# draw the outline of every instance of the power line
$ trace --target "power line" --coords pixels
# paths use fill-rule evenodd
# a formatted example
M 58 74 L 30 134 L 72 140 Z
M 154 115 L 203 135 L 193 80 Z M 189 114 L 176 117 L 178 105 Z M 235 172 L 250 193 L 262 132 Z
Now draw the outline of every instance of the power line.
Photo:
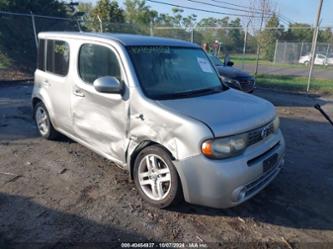
M 223 9 L 227 9 L 232 10 L 249 13 L 247 17 L 250 17 L 250 13 L 249 8 L 246 10 L 244 9 L 234 8 L 218 5 L 209 3 L 196 0 L 185 0 L 187 1 L 200 4 L 207 5 Z M 261 10 L 255 9 L 252 8 L 252 9 L 251 13 L 262 14 L 267 15 L 265 16 L 270 17 L 269 14 L 271 14 L 275 13 L 270 11 L 266 13 Z M 289 25 L 290 25 L 291 22 L 285 17 L 282 15 L 276 13 L 276 14 L 284 24 Z M 221 1 L 221 2 L 226 3 L 228 2 Z M 229 4 L 232 5 L 236 5 L 234 4 Z M 238 5 L 236 6 L 240 6 L 242 5 Z M 212 1 L 214 0 L 210 0 Z M 244 8 L 246 8 L 245 6 Z
M 153 0 L 147 0 L 148 2 L 160 4 L 175 7 L 192 10 L 204 12 L 208 13 L 219 14 L 231 16 L 244 17 L 248 17 L 248 15 L 241 14 L 229 13 L 222 12 L 216 11 L 212 11 L 198 8 L 190 7 L 185 6 L 176 4 L 169 3 Z M 262 18 L 259 16 L 253 16 L 253 18 Z M 267 18 L 266 16 L 265 18 Z
M 253 10 L 252 12 L 254 11 L 261 14 L 262 10 L 248 6 L 236 4 L 233 4 L 225 1 L 215 0 L 210 0 L 217 3 L 221 3 L 241 8 L 244 12 L 245 11 L 249 12 L 249 10 Z M 281 14 L 277 14 L 280 18 L 285 20 L 289 24 L 294 22 L 293 20 Z M 270 11 L 266 13 L 268 14 L 272 14 L 274 13 Z
M 211 0 L 211 1 L 219 3 L 221 3 L 233 6 L 238 7 L 245 7 L 245 6 L 234 4 L 228 2 L 216 0 Z
M 243 12 L 250 13 L 249 9 L 245 10 L 245 9 L 234 8 L 232 7 L 228 7 L 220 5 L 212 4 L 213 3 L 204 2 L 196 0 L 185 0 L 190 2 L 197 3 L 207 5 L 223 9 L 225 9 L 237 11 Z M 261 14 L 264 12 L 262 11 L 258 11 L 254 10 L 253 12 L 252 10 L 252 13 Z
M 221 3 L 237 7 L 241 8 L 245 11 L 253 10 L 258 11 L 259 11 L 261 14 L 262 10 L 258 9 L 248 6 L 241 5 L 229 3 L 230 2 L 215 0 L 210 0 L 217 3 Z
M 288 25 L 288 27 L 291 23 L 281 16 L 280 15 L 278 16 L 280 19 L 280 21 Z
M 281 14 L 279 14 L 279 16 L 284 18 L 284 19 L 290 23 L 294 23 L 296 22 L 292 19 L 288 17 Z
M 202 5 L 207 5 L 219 8 L 232 10 L 244 12 L 249 13 L 248 17 L 250 17 L 250 11 L 249 10 L 234 8 L 227 7 L 219 5 L 209 3 L 196 0 L 185 0 L 187 1 L 195 3 L 204 4 Z M 281 22 L 282 22 L 288 25 L 292 22 L 290 22 L 286 19 L 288 18 L 286 18 L 279 14 L 275 14 L 280 18 Z M 274 13 L 270 11 L 266 13 L 263 11 L 255 11 L 259 9 L 253 9 L 253 11 L 251 11 L 251 13 L 262 14 L 266 15 Z
M 30 13 L 31 14 L 23 13 L 19 13 L 7 11 L 0 11 L 0 15 L 2 14 L 7 15 L 24 16 L 31 17 L 32 14 Z M 64 20 L 72 20 L 74 19 L 62 17 L 50 16 L 43 15 L 33 14 L 33 16 L 43 18 L 53 19 Z
M 238 11 L 249 13 L 248 17 L 251 17 L 249 9 L 245 10 L 245 9 L 232 8 L 220 5 L 213 4 L 196 0 L 187 0 L 185 1 L 196 3 L 207 5 L 223 9 L 226 9 Z M 268 11 L 266 14 L 265 11 L 258 11 L 258 9 L 252 9 L 251 14 L 254 13 L 264 15 L 273 14 L 276 12 Z M 291 22 L 287 20 L 288 19 L 281 15 L 276 13 L 276 15 L 281 19 L 279 20 L 285 24 L 290 25 Z M 221 1 L 221 2 L 226 3 L 228 2 Z M 236 6 L 240 6 L 242 5 L 238 5 Z M 212 1 L 214 0 L 210 0 Z M 233 3 L 232 5 L 234 5 Z

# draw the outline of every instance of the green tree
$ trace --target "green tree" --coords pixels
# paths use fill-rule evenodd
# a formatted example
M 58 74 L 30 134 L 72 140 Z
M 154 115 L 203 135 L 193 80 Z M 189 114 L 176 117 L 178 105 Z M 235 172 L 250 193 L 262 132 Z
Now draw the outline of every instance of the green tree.
M 173 24 L 176 27 L 180 27 L 182 26 L 182 22 L 183 18 L 182 14 L 184 11 L 183 9 L 175 7 L 176 8 L 172 8 L 173 18 L 172 16 Z
M 310 24 L 297 23 L 293 23 L 295 24 L 290 24 L 288 29 L 287 32 L 284 33 L 282 38 L 286 41 L 297 42 L 312 42 L 313 30 Z
M 181 14 L 185 11 L 184 10 L 180 8 L 173 8 L 172 11 L 172 15 L 166 14 L 159 14 L 155 20 L 154 23 L 157 27 L 170 27 L 170 29 L 155 29 L 155 33 L 156 35 L 186 40 L 190 41 L 192 37 L 192 29 L 195 25 L 197 19 L 197 15 L 193 14 L 185 17 Z
M 187 28 L 191 27 L 190 28 L 194 27 L 197 19 L 197 15 L 193 14 L 186 17 L 183 17 L 182 24 L 182 25 Z
M 115 31 L 117 25 L 125 22 L 125 17 L 124 12 L 119 6 L 117 2 L 118 1 L 112 0 L 113 1 L 107 0 L 99 0 L 96 5 L 94 9 L 91 12 L 91 19 L 92 21 L 89 27 L 91 30 L 96 31 L 100 31 L 101 25 L 102 25 L 103 32 L 108 32 Z M 99 22 L 101 21 L 102 23 Z
M 232 28 L 228 30 L 228 34 L 230 50 L 237 52 L 241 52 L 243 44 L 243 40 L 244 32 L 242 32 L 240 19 L 238 18 L 234 19 L 236 20 L 231 20 L 228 26 Z
M 31 17 L 6 15 L 0 15 L 0 53 L 12 63 L 15 67 L 24 71 L 32 72 L 35 68 L 36 62 L 36 48 Z M 3 11 L 7 11 L 23 13 L 28 13 L 32 12 L 36 14 L 64 17 L 68 16 L 68 9 L 64 3 L 56 0 L 0 0 L 0 9 Z M 58 20 L 53 20 L 42 18 L 36 18 L 36 24 L 37 32 L 51 30 L 67 30 L 71 27 L 75 26 L 71 23 Z
M 320 42 L 329 43 L 333 43 L 333 35 L 332 30 L 331 28 L 327 28 L 323 30 L 320 30 L 318 36 L 318 41 Z
M 125 4 L 125 17 L 127 22 L 130 23 L 134 23 L 140 25 L 149 25 L 153 18 L 156 12 L 154 13 L 151 12 L 150 7 L 146 5 L 146 1 L 144 0 L 126 0 L 124 4 Z
M 145 0 L 126 0 L 124 4 L 125 6 L 125 16 L 126 22 L 130 24 L 133 28 L 133 32 L 136 33 L 145 34 L 149 34 L 150 32 L 150 25 L 157 21 L 158 19 L 158 12 L 150 9 L 151 8 L 147 5 Z
M 55 16 L 65 17 L 66 15 L 66 5 L 62 2 L 55 0 L 4 0 L 0 0 L 0 9 L 3 11 L 10 11 L 24 13 L 30 13 L 31 11 L 35 14 L 42 14 L 46 15 Z
M 280 26 L 279 20 L 275 13 L 268 21 L 266 25 L 266 29 L 260 33 L 259 33 L 258 37 L 258 41 L 261 49 L 262 58 L 273 61 L 275 46 L 276 40 L 278 40 L 282 35 L 283 30 L 283 26 Z
M 239 18 L 232 20 L 228 17 L 222 18 L 205 18 L 199 21 L 197 25 L 198 29 L 197 29 L 200 35 L 195 35 L 201 40 L 197 40 L 200 44 L 205 43 L 212 44 L 217 39 L 222 45 L 221 49 L 225 53 L 236 52 L 240 52 L 242 48 L 243 44 L 243 40 L 244 34 Z
M 93 3 L 79 3 L 78 8 L 77 6 L 77 11 L 80 12 L 86 13 L 85 14 L 85 16 L 89 17 L 91 15 L 94 8 L 95 7 L 91 4 Z

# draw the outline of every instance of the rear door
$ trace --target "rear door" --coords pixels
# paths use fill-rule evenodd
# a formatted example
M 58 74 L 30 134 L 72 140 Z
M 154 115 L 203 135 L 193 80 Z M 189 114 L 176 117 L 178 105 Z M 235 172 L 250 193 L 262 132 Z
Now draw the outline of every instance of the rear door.
M 78 137 L 99 152 L 101 152 L 114 160 L 121 162 L 125 162 L 126 138 L 126 133 L 128 122 L 128 93 L 126 89 L 124 95 L 97 92 L 92 83 L 98 78 L 105 76 L 111 76 L 115 77 L 119 80 L 125 82 L 124 71 L 121 63 L 120 58 L 115 49 L 107 45 L 95 43 L 82 43 L 78 49 L 77 66 L 77 75 L 74 83 L 71 103 L 72 107 L 74 131 Z
M 52 120 L 54 126 L 58 129 L 64 130 L 68 132 L 71 131 L 71 123 L 70 100 L 71 86 L 69 76 L 70 47 L 68 42 L 60 40 L 46 39 L 41 39 L 39 46 L 39 64 L 35 76 L 35 80 L 44 96 L 46 104 Z

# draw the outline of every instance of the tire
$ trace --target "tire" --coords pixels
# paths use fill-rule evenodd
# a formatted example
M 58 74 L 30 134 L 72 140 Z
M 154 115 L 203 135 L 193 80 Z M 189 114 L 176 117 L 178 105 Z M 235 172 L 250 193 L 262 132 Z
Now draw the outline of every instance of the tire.
M 310 65 L 309 64 L 309 61 L 305 61 L 304 64 L 306 66 Z
M 165 208 L 179 203 L 182 199 L 181 183 L 175 167 L 168 152 L 160 146 L 154 145 L 145 148 L 139 153 L 135 160 L 133 172 L 134 174 L 134 181 L 139 193 L 143 199 L 151 205 L 158 208 Z
M 42 102 L 38 102 L 34 107 L 34 118 L 39 134 L 44 138 L 48 140 L 56 140 L 59 136 L 60 135 L 54 128 L 51 122 L 49 114 L 45 106 Z

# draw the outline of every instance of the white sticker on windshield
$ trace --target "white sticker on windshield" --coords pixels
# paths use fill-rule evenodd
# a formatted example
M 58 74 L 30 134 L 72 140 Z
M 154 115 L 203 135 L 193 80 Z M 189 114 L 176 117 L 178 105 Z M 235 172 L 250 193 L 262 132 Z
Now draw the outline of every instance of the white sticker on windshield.
M 202 71 L 208 73 L 213 73 L 212 67 L 211 66 L 208 60 L 208 59 L 197 57 L 197 60 Z

